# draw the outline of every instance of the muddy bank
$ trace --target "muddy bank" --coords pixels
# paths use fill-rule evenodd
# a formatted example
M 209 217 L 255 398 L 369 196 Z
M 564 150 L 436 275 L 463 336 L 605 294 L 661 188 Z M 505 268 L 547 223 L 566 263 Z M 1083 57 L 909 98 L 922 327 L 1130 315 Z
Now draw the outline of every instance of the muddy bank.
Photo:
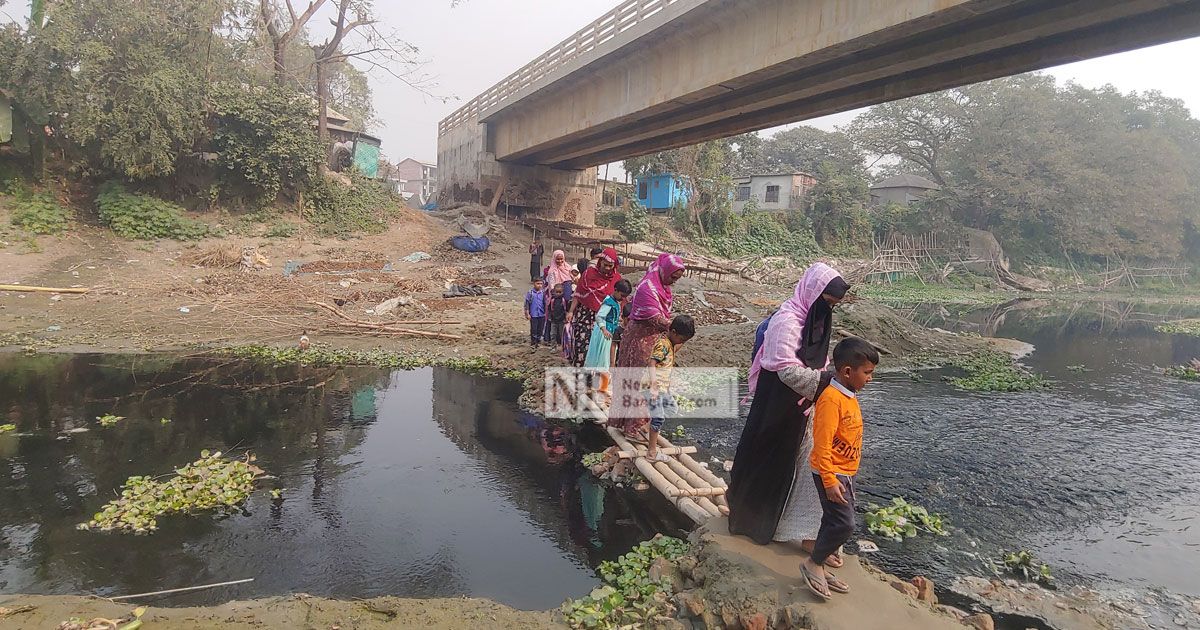
M 128 618 L 137 604 L 147 606 L 147 610 L 141 618 L 144 627 L 165 630 L 205 630 L 216 627 L 230 630 L 272 628 L 427 628 L 453 630 L 466 627 L 520 630 L 564 627 L 554 621 L 551 613 L 520 611 L 486 600 L 459 598 L 431 599 L 407 599 L 387 597 L 348 601 L 328 599 L 297 594 L 290 596 L 244 601 L 234 601 L 219 606 L 179 608 L 157 607 L 152 601 L 136 604 L 118 603 L 88 597 L 24 595 L 0 596 L 0 627 L 12 630 L 46 630 L 74 618 L 83 620 Z M 31 609 L 5 615 L 3 609 L 18 610 L 27 607 Z

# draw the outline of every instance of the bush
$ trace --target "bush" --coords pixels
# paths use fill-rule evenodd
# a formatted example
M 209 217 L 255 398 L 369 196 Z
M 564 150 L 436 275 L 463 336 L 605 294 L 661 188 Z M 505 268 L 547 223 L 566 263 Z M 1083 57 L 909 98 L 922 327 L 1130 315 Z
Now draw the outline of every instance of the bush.
M 317 178 L 312 181 L 305 196 L 306 207 L 309 220 L 317 226 L 319 232 L 327 235 L 346 236 L 360 232 L 377 233 L 385 230 L 387 220 L 395 214 L 401 200 L 382 184 L 355 172 L 351 173 L 352 186 L 347 186 L 325 178 Z
M 702 242 L 716 254 L 729 258 L 736 258 L 748 256 L 786 256 L 794 258 L 809 258 L 821 251 L 810 231 L 790 230 L 781 218 L 768 211 L 752 211 L 730 215 L 724 225 L 725 229 L 721 232 L 710 232 Z
M 57 202 L 52 195 L 45 193 L 30 194 L 25 198 L 19 200 L 12 204 L 13 211 L 11 221 L 13 225 L 31 233 L 41 235 L 59 234 L 67 228 L 71 214 L 70 210 Z
M 179 206 L 166 201 L 145 195 L 128 192 L 121 184 L 111 181 L 102 186 L 96 200 L 100 218 L 119 236 L 132 239 L 149 240 L 160 238 L 170 238 L 178 240 L 195 240 L 207 235 L 210 229 L 206 224 L 186 218 Z
M 217 163 L 221 179 L 226 189 L 242 189 L 250 197 L 254 206 L 263 207 L 273 202 L 286 184 L 296 187 L 306 184 L 314 177 L 324 156 L 318 138 L 312 127 L 312 103 L 309 99 L 278 88 L 266 87 L 248 90 L 241 86 L 222 85 L 213 91 L 216 104 L 216 130 L 212 141 L 214 150 L 220 155 Z

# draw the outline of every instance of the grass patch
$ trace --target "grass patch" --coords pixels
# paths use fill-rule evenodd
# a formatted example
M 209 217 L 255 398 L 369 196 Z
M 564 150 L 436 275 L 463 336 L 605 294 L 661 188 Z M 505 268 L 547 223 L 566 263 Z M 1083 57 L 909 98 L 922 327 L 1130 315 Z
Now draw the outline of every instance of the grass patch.
M 664 579 L 657 581 L 650 579 L 649 570 L 654 561 L 661 557 L 673 562 L 686 554 L 689 545 L 683 540 L 657 535 L 653 540 L 643 542 L 615 561 L 604 561 L 596 570 L 604 583 L 583 598 L 567 601 L 561 609 L 565 621 L 570 627 L 578 629 L 606 629 L 643 627 L 663 615 L 667 611 L 665 594 L 670 595 L 670 583 Z
M 38 235 L 58 235 L 67 229 L 72 214 L 70 209 L 62 205 L 51 195 L 47 193 L 31 193 L 27 195 L 20 195 L 17 200 L 11 204 L 12 211 L 11 224 L 27 232 Z
M 110 181 L 102 186 L 96 200 L 100 219 L 118 235 L 124 238 L 142 240 L 165 238 L 180 240 L 197 240 L 209 234 L 209 225 L 185 217 L 182 208 L 169 202 L 149 196 L 129 192 L 119 183 Z
M 1191 336 L 1200 337 L 1200 319 L 1187 319 L 1162 324 L 1155 327 L 1156 331 L 1169 334 L 1177 334 Z
M 351 174 L 352 185 L 348 186 L 325 178 L 315 178 L 305 195 L 306 215 L 321 235 L 348 236 L 360 233 L 379 233 L 386 229 L 388 220 L 398 213 L 402 200 L 381 183 L 356 173 Z
M 1013 292 L 981 290 L 940 285 L 927 285 L 902 283 L 892 284 L 867 284 L 858 286 L 854 290 L 855 295 L 887 304 L 901 305 L 924 304 L 953 304 L 975 306 L 988 306 L 1004 303 L 1017 296 Z

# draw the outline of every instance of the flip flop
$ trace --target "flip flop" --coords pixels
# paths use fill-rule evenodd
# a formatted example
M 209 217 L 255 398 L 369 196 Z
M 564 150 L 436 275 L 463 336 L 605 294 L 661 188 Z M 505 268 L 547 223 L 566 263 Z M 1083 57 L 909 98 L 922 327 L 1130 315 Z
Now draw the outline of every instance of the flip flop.
M 826 601 L 832 598 L 832 594 L 829 591 L 828 585 L 825 579 L 814 574 L 802 563 L 800 569 L 807 586 L 812 593 Z
M 832 554 L 825 559 L 824 565 L 831 568 L 840 568 L 844 566 L 844 562 L 839 554 Z
M 825 578 L 827 586 L 831 591 L 843 594 L 849 593 L 850 589 L 849 585 L 844 582 L 831 573 L 826 572 Z

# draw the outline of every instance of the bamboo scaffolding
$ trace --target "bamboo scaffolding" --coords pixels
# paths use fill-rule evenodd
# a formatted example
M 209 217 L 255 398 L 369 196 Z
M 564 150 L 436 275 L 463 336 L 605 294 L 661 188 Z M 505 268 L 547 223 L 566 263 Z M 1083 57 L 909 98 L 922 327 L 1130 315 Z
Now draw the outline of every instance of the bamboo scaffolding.
M 669 455 L 676 455 L 688 453 L 697 453 L 697 448 L 693 446 L 685 446 L 683 447 L 661 447 L 657 451 Z M 631 453 L 623 450 L 619 453 L 619 457 L 623 459 L 646 455 L 646 449 L 638 447 L 636 453 Z
M 645 458 L 638 458 L 633 461 L 638 470 L 646 479 L 653 486 L 687 516 L 697 523 L 702 523 L 710 517 L 710 513 L 704 510 L 693 498 L 671 495 L 674 486 L 654 467 Z M 618 430 L 608 426 L 607 432 L 622 450 L 633 450 L 632 446 Z

